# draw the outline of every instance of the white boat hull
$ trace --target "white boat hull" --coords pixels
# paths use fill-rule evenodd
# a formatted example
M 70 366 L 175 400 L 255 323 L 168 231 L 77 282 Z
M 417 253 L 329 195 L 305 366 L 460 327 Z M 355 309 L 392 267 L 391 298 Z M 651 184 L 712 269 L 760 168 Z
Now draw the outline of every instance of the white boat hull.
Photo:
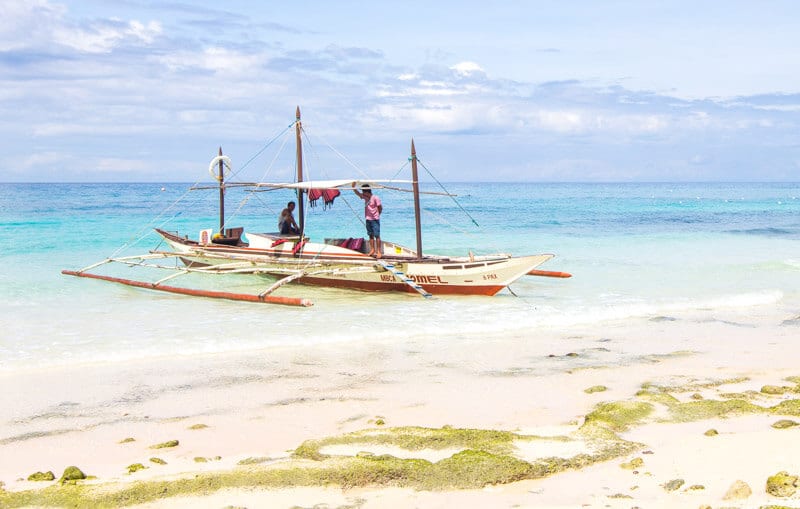
M 327 287 L 355 289 L 373 291 L 420 291 L 398 275 L 398 271 L 430 294 L 494 295 L 554 256 L 549 254 L 514 257 L 502 254 L 476 257 L 452 257 L 434 256 L 418 259 L 412 250 L 388 242 L 384 243 L 384 258 L 380 261 L 353 250 L 329 244 L 307 242 L 298 248 L 298 239 L 286 239 L 270 234 L 246 234 L 250 244 L 233 246 L 212 243 L 204 245 L 158 230 L 164 239 L 181 258 L 186 265 L 195 267 L 216 266 L 220 268 L 267 274 L 282 278 L 302 271 L 296 282 Z M 386 264 L 391 264 L 391 271 Z

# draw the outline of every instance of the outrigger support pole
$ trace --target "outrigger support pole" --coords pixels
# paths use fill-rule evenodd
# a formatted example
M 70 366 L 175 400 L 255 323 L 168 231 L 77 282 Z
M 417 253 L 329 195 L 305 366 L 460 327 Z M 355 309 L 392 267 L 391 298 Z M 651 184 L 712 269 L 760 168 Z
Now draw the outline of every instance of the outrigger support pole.
M 531 269 L 526 275 L 535 276 L 547 277 L 560 278 L 569 278 L 573 276 L 570 273 L 554 271 L 541 270 L 535 269 Z
M 62 274 L 67 275 L 90 278 L 112 282 L 135 287 L 186 295 L 241 301 L 256 302 L 287 305 L 308 307 L 313 305 L 312 301 L 308 299 L 265 295 L 257 295 L 195 289 L 170 286 L 159 284 L 113 277 L 95 274 L 68 270 L 62 270 Z

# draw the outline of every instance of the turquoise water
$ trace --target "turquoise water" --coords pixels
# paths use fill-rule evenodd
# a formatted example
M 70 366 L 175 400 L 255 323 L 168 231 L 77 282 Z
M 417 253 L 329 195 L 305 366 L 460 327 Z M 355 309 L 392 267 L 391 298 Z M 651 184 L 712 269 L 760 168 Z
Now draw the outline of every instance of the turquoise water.
M 409 337 L 432 335 L 457 342 L 465 336 L 511 335 L 530 341 L 540 329 L 566 331 L 577 327 L 601 330 L 613 321 L 735 313 L 744 321 L 766 318 L 778 322 L 800 315 L 800 183 L 484 184 L 447 183 L 446 188 L 458 198 L 423 195 L 424 251 L 445 254 L 508 252 L 515 254 L 556 253 L 556 257 L 541 268 L 573 273 L 573 279 L 525 278 L 495 297 L 441 297 L 429 302 L 414 295 L 387 295 L 297 286 L 282 287 L 278 294 L 312 298 L 313 308 L 293 308 L 175 296 L 60 275 L 60 270 L 81 268 L 111 255 L 143 253 L 160 245 L 152 226 L 196 236 L 199 229 L 217 226 L 216 191 L 187 192 L 188 184 L 0 184 L 0 300 L 0 370 L 16 370 L 85 362 L 118 362 L 141 358 L 258 350 L 267 347 L 312 348 L 317 344 L 375 339 L 400 342 Z M 243 226 L 250 231 L 274 231 L 279 211 L 292 196 L 282 191 L 254 194 L 232 188 L 227 195 L 228 226 Z M 327 211 L 320 206 L 309 210 L 307 228 L 313 240 L 363 235 L 362 204 L 347 191 Z M 384 205 L 383 238 L 414 247 L 413 205 L 409 194 L 380 190 Z M 192 285 L 255 293 L 268 287 L 271 281 L 253 276 L 193 276 Z M 122 276 L 137 279 L 136 269 L 125 269 Z M 438 190 L 431 182 L 423 187 Z

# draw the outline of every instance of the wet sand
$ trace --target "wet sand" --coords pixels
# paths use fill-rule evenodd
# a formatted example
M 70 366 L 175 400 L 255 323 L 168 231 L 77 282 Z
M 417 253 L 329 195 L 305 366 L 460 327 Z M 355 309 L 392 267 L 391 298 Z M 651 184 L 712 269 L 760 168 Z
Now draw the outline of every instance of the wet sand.
M 800 421 L 800 416 L 752 411 L 676 422 L 664 407 L 639 391 L 657 386 L 651 395 L 667 393 L 680 402 L 742 399 L 764 409 L 800 397 L 786 378 L 800 375 L 800 358 L 796 348 L 800 330 L 792 317 L 741 320 L 734 311 L 727 316 L 654 317 L 566 331 L 532 332 L 529 337 L 434 337 L 407 342 L 339 343 L 299 350 L 274 348 L 237 355 L 162 359 L 140 362 L 0 374 L 0 478 L 9 492 L 43 488 L 55 483 L 24 480 L 33 472 L 50 470 L 58 477 L 70 464 L 97 478 L 84 483 L 113 489 L 138 481 L 190 478 L 200 474 L 249 468 L 277 468 L 292 463 L 292 451 L 305 442 L 370 429 L 389 430 L 405 426 L 499 430 L 540 437 L 578 437 L 587 416 L 603 402 L 652 402 L 655 410 L 643 420 L 616 432 L 621 439 L 641 444 L 629 454 L 539 478 L 462 490 L 371 486 L 343 489 L 336 486 L 269 488 L 252 486 L 149 501 L 142 507 L 382 507 L 703 507 L 756 507 L 769 504 L 800 505 L 800 498 L 782 499 L 765 493 L 766 478 L 780 471 L 800 474 L 800 426 L 777 430 L 770 425 L 781 419 Z M 578 439 L 560 449 L 556 440 L 537 449 L 518 446 L 514 454 L 528 462 L 547 456 L 574 457 L 584 446 Z M 362 451 L 402 457 L 405 451 L 363 445 L 328 448 L 324 453 L 351 457 Z M 459 451 L 425 449 L 405 453 L 434 463 Z M 724 500 L 726 491 L 739 479 L 753 490 L 747 498 Z M 783 394 L 764 394 L 761 388 L 768 385 L 790 387 Z M 128 474 L 128 466 L 138 463 L 148 468 Z M 177 439 L 177 447 L 150 448 Z M 620 466 L 639 458 L 632 469 Z M 240 466 L 249 459 L 259 462 L 254 466 Z M 708 429 L 717 429 L 719 435 L 705 436 Z M 596 385 L 607 389 L 585 392 Z M 167 464 L 151 463 L 154 456 Z

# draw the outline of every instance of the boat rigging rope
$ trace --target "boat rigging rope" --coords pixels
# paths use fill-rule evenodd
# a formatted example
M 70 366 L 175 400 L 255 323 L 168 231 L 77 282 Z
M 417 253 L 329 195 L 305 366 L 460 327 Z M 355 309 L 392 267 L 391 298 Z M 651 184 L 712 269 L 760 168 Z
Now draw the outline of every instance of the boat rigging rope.
M 395 173 L 391 178 L 390 180 L 393 180 L 397 178 L 397 176 L 407 167 L 411 160 L 410 157 Z
M 284 135 L 294 126 L 296 122 L 293 122 L 272 138 L 258 151 L 236 171 L 231 174 L 231 179 L 242 171 L 278 139 L 283 137 L 283 142 L 262 175 L 260 180 L 266 180 L 266 177 L 272 169 L 276 161 L 287 144 L 289 137 Z M 238 206 L 233 213 L 227 216 L 223 228 L 227 227 L 238 215 L 241 210 L 249 201 L 255 195 L 260 204 L 266 207 L 270 214 L 274 215 L 275 213 L 265 200 L 251 192 L 240 201 Z
M 251 192 L 240 201 L 239 205 L 233 213 L 226 218 L 224 227 L 228 225 L 232 219 L 236 218 L 241 210 L 249 201 L 254 196 L 272 215 L 276 214 L 272 208 L 268 204 L 268 203 L 255 193 Z M 272 169 L 275 163 L 275 162 L 283 151 L 289 139 L 288 135 L 283 137 L 283 142 L 280 147 L 276 152 L 272 160 L 263 173 L 260 180 L 266 180 L 266 177 Z M 279 137 L 285 135 L 294 124 L 290 124 L 289 128 L 283 130 L 279 135 L 275 137 L 253 157 L 240 168 L 240 171 L 251 162 Z
M 428 174 L 441 188 L 444 191 L 450 196 L 453 201 L 472 222 L 475 226 L 479 227 L 477 222 L 463 207 L 460 203 L 456 200 L 454 195 L 450 194 L 444 186 L 432 173 L 417 156 L 417 160 L 421 166 L 425 169 Z
M 320 137 L 321 141 L 332 151 L 340 157 L 352 167 L 366 179 L 370 177 L 360 168 L 348 158 L 329 143 L 324 138 Z
M 234 176 L 238 173 L 242 171 L 252 162 L 259 156 L 273 143 L 282 136 L 289 130 L 295 126 L 295 122 L 292 122 L 282 131 L 271 139 L 258 151 L 240 167 L 238 171 L 234 172 L 232 176 Z
M 147 236 L 151 234 L 151 225 L 162 218 L 169 211 L 176 207 L 191 192 L 191 188 L 188 188 L 183 194 L 149 222 L 131 235 L 128 240 L 115 250 L 108 258 L 113 258 L 115 257 L 124 250 L 135 245 Z M 176 217 L 183 213 L 179 211 L 161 222 L 158 227 L 162 227 Z M 194 186 L 198 185 L 200 181 L 197 181 Z M 148 233 L 143 233 L 146 229 Z
M 294 127 L 295 123 L 294 121 L 271 139 L 236 171 L 231 176 L 231 178 L 235 177 L 238 173 L 242 171 L 268 148 L 278 139 L 283 137 L 283 142 L 279 150 L 277 150 L 272 160 L 263 173 L 260 180 L 266 180 L 266 177 L 274 166 L 275 162 L 282 152 L 289 138 L 286 134 L 290 129 Z M 233 213 L 226 217 L 223 228 L 228 226 L 232 220 L 236 218 L 242 209 L 256 193 L 250 193 L 240 201 L 238 206 Z M 256 199 L 269 210 L 270 214 L 276 214 L 260 196 L 256 196 Z
M 324 140 L 325 139 L 320 138 L 325 146 L 344 160 L 363 176 L 368 179 L 368 176 L 361 169 L 335 148 Z M 365 226 L 365 220 L 362 213 L 356 210 L 347 199 L 343 192 L 340 196 L 340 200 L 344 202 L 351 211 L 353 215 L 361 224 L 361 226 Z M 315 160 L 320 161 L 318 153 L 315 146 L 311 141 L 307 134 L 305 126 L 302 126 L 301 131 L 304 136 L 306 141 L 303 147 L 307 147 L 313 155 Z M 331 177 L 327 173 L 324 176 L 329 179 Z
M 290 137 L 286 136 L 283 140 L 283 142 L 270 162 L 270 163 L 266 168 L 264 172 L 261 177 L 261 180 L 266 180 L 266 177 L 272 169 L 278 157 L 282 154 L 285 147 Z
M 111 254 L 108 258 L 113 258 L 126 249 L 135 245 L 150 234 L 151 226 L 158 221 L 187 197 L 194 187 L 198 187 L 201 181 L 197 181 L 178 198 L 154 218 L 130 236 L 128 240 L 124 243 Z M 230 177 L 232 178 L 242 171 L 279 138 L 285 134 L 290 129 L 294 127 L 295 122 L 293 122 L 272 138 L 257 152 L 237 170 L 232 171 Z M 157 227 L 162 228 L 171 221 L 183 213 L 178 211 L 170 217 L 162 221 Z M 237 209 L 237 214 L 244 204 L 241 204 Z

